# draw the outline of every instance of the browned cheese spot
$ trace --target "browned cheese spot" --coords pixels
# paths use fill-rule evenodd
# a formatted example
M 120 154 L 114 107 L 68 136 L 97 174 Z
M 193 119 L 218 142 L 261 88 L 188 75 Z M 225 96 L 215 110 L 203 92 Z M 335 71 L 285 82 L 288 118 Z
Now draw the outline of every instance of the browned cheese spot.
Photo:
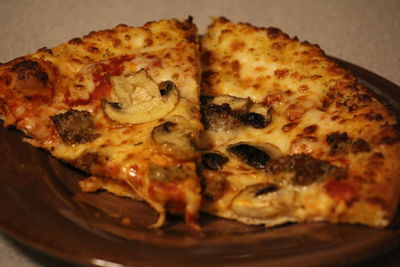
M 48 75 L 40 65 L 38 62 L 30 60 L 24 60 L 14 64 L 11 68 L 11 71 L 16 73 L 17 75 L 17 79 L 20 80 L 28 80 L 34 77 L 35 79 L 45 85 L 48 81 Z
M 360 152 L 367 152 L 371 151 L 371 148 L 368 142 L 367 142 L 363 139 L 362 138 L 358 138 L 352 143 L 351 152 L 355 154 L 359 153 Z
M 322 76 L 320 75 L 312 75 L 311 78 L 311 80 L 316 80 L 322 78 Z
M 267 33 L 267 35 L 270 39 L 274 39 L 278 37 L 279 35 L 280 37 L 281 31 L 281 30 L 277 28 L 273 27 L 270 27 L 266 29 Z
M 38 52 L 44 52 L 51 55 L 53 54 L 52 50 L 47 48 L 48 47 L 43 47 L 39 49 Z
M 288 75 L 289 71 L 290 70 L 284 69 L 279 69 L 274 71 L 274 75 L 279 79 L 283 79 Z
M 301 85 L 298 90 L 301 92 L 307 92 L 309 89 L 310 88 L 306 85 Z
M 282 125 L 282 130 L 283 132 L 287 132 L 291 130 L 297 126 L 299 124 L 294 122 L 293 123 L 289 123 L 283 126 Z
M 330 155 L 343 154 L 348 154 L 351 143 L 351 140 L 345 131 L 344 133 L 335 132 L 335 133 L 329 134 L 326 139 L 327 142 L 330 146 L 331 144 Z
M 304 128 L 303 132 L 306 134 L 312 134 L 316 132 L 318 128 L 318 126 L 314 124 L 309 126 L 308 126 Z
M 93 46 L 89 46 L 87 49 L 87 51 L 94 54 L 98 54 L 100 52 L 98 48 Z
M 232 63 L 232 70 L 234 74 L 235 79 L 236 78 L 239 78 L 240 74 L 240 63 L 236 60 L 235 59 Z
M 365 118 L 369 120 L 370 121 L 379 121 L 383 120 L 383 116 L 381 114 L 373 112 L 373 111 L 368 112 L 370 113 L 365 114 Z
M 83 40 L 80 38 L 74 38 L 70 40 L 69 39 L 68 44 L 73 44 L 78 45 L 83 44 Z
M 145 38 L 145 45 L 147 46 L 151 46 L 153 44 L 153 40 L 151 38 L 147 38 L 146 40 Z
M 400 127 L 397 123 L 396 125 L 386 125 L 381 129 L 380 134 L 381 138 L 380 139 L 379 144 L 383 144 L 390 145 L 397 143 L 400 139 Z
M 245 47 L 245 43 L 241 41 L 237 40 L 236 40 L 232 42 L 231 45 L 231 49 L 234 51 L 240 50 L 244 48 Z
M 276 42 L 272 44 L 271 48 L 277 50 L 281 50 L 282 49 L 281 45 L 277 42 Z
M 113 38 L 112 41 L 113 47 L 116 48 L 120 46 L 121 42 L 121 40 L 117 38 Z

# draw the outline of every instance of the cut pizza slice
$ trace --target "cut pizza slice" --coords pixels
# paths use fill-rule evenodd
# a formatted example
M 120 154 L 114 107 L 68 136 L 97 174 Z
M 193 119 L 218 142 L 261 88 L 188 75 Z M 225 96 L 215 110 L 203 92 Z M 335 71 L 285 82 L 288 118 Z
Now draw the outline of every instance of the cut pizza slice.
M 205 151 L 202 156 L 203 211 L 250 224 L 263 224 L 270 226 L 291 222 L 328 221 L 334 223 L 357 223 L 377 227 L 387 227 L 393 219 L 399 202 L 400 184 L 400 154 L 399 129 L 395 116 L 378 100 L 374 94 L 359 83 L 353 75 L 328 58 L 319 47 L 290 37 L 276 28 L 259 28 L 243 23 L 235 24 L 224 18 L 216 18 L 209 27 L 201 42 L 203 71 L 202 90 L 202 112 L 205 131 L 201 138 L 201 145 Z
M 159 213 L 159 220 L 153 225 L 157 227 L 164 224 L 166 211 L 183 215 L 190 226 L 198 228 L 196 221 L 200 204 L 200 188 L 195 165 L 198 154 L 195 147 L 201 129 L 199 105 L 199 47 L 196 27 L 190 18 L 184 22 L 173 19 L 147 23 L 142 27 L 136 28 L 120 25 L 110 30 L 92 32 L 81 38 L 75 38 L 66 43 L 50 49 L 43 48 L 32 54 L 17 58 L 0 66 L 0 110 L 6 126 L 13 125 L 27 135 L 26 142 L 49 151 L 52 155 L 93 176 L 80 183 L 82 190 L 89 193 L 104 189 L 117 195 L 144 200 Z

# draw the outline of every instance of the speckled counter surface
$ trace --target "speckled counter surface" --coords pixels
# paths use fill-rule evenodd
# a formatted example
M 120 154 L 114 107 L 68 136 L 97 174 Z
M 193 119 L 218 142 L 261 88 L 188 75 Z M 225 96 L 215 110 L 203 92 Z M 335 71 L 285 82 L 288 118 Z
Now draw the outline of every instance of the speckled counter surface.
M 227 0 L 180 1 L 176 0 L 160 1 L 151 0 L 141 1 L 96 1 L 92 0 L 56 1 L 45 0 L 41 1 L 21 1 L 1 0 L 0 5 L 0 62 L 5 62 L 18 56 L 33 52 L 44 46 L 51 47 L 94 30 L 104 29 L 123 23 L 134 26 L 139 26 L 148 21 L 164 18 L 184 18 L 191 14 L 202 33 L 213 16 L 224 16 L 234 21 L 248 22 L 258 26 L 276 26 L 292 36 L 297 35 L 300 39 L 319 44 L 327 54 L 355 64 L 371 71 L 400 86 L 400 0 L 329 0 L 299 1 L 291 0 L 275 1 L 249 0 L 245 1 Z M 63 266 L 64 264 L 16 243 L 6 235 L 0 232 L 0 266 L 18 266 L 22 267 L 45 266 Z M 400 249 L 374 261 L 371 266 L 381 265 L 392 266 L 400 265 Z

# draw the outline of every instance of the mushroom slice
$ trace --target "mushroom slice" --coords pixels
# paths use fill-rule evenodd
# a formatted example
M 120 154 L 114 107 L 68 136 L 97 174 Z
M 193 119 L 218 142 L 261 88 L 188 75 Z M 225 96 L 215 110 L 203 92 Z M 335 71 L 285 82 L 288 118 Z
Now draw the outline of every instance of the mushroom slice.
M 271 107 L 267 105 L 259 103 L 253 103 L 249 109 L 248 112 L 241 114 L 240 119 L 244 124 L 249 125 L 257 129 L 261 129 L 266 127 L 272 120 L 271 111 Z
M 212 151 L 208 151 L 208 152 L 203 153 L 201 157 L 201 162 L 203 167 L 210 170 L 214 170 L 218 171 L 222 169 L 223 165 L 229 161 L 228 157 L 219 152 Z
M 294 200 L 295 196 L 295 191 L 285 189 L 269 183 L 261 183 L 248 186 L 237 195 L 232 202 L 232 210 L 237 215 L 257 219 L 266 219 L 273 218 L 279 215 L 287 215 L 290 210 L 289 207 Z
M 272 120 L 271 113 L 271 107 L 267 105 L 260 103 L 256 103 L 252 102 L 250 98 L 240 98 L 232 96 L 226 95 L 220 95 L 222 96 L 208 97 L 202 97 L 203 107 L 203 111 L 210 107 L 214 106 L 221 107 L 225 107 L 229 108 L 230 113 L 234 115 L 235 118 L 239 118 L 242 123 L 246 125 L 249 125 L 257 129 L 261 129 L 267 127 Z M 229 117 L 220 115 L 220 119 L 222 119 L 225 121 L 229 121 Z M 224 109 L 217 113 L 223 114 Z M 240 126 L 236 122 L 235 127 Z
M 251 105 L 252 105 L 252 101 L 248 98 L 242 98 L 226 95 L 219 95 L 221 96 L 209 97 L 204 97 L 206 104 L 212 104 L 219 105 L 228 104 L 232 110 L 242 112 L 247 112 Z
M 282 154 L 280 150 L 275 146 L 269 143 L 258 144 L 254 145 L 243 142 L 238 143 L 234 144 L 228 146 L 227 150 L 233 154 L 247 164 L 257 169 L 263 169 L 268 161 L 272 158 L 277 158 Z
M 188 120 L 181 116 L 172 116 L 169 120 L 157 126 L 153 129 L 151 134 L 153 142 L 155 143 L 161 153 L 168 155 L 170 155 L 179 160 L 191 159 L 196 156 L 196 149 L 194 144 L 197 142 L 198 136 L 197 131 L 193 128 Z
M 135 73 L 123 76 L 112 76 L 110 79 L 113 87 L 113 91 L 111 95 L 111 99 L 106 99 L 103 106 L 103 110 L 110 119 L 119 123 L 134 124 L 149 122 L 164 117 L 175 109 L 176 106 L 179 99 L 178 91 L 175 86 L 169 85 L 168 90 L 164 90 L 161 94 L 158 84 L 148 76 L 148 74 L 142 69 Z

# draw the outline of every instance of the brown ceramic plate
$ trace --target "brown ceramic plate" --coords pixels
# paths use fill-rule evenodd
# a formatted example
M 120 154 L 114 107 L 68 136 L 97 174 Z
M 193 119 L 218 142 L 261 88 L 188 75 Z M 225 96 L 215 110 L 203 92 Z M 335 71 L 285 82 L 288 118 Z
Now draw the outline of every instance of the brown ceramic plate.
M 80 193 L 76 183 L 86 175 L 52 158 L 46 152 L 21 142 L 22 135 L 17 130 L 0 128 L 0 228 L 14 238 L 38 250 L 69 262 L 87 265 L 108 266 L 136 265 L 145 266 L 163 265 L 163 266 L 216 264 L 229 266 L 246 265 L 272 265 L 276 266 L 352 264 L 365 261 L 392 249 L 400 243 L 400 232 L 398 228 L 383 230 L 371 229 L 363 226 L 335 225 L 321 223 L 293 224 L 267 229 L 260 226 L 247 226 L 231 221 L 216 218 L 205 214 L 201 216 L 202 232 L 196 232 L 187 228 L 180 218 L 168 217 L 168 226 L 159 230 L 150 230 L 145 227 L 156 219 L 156 215 L 146 204 L 116 197 L 108 193 L 92 194 Z M 384 95 L 392 104 L 397 115 L 399 115 L 400 87 L 368 71 L 354 65 L 338 60 L 357 75 L 361 81 L 378 93 Z M 127 226 L 121 223 L 121 216 L 130 218 L 131 224 Z

